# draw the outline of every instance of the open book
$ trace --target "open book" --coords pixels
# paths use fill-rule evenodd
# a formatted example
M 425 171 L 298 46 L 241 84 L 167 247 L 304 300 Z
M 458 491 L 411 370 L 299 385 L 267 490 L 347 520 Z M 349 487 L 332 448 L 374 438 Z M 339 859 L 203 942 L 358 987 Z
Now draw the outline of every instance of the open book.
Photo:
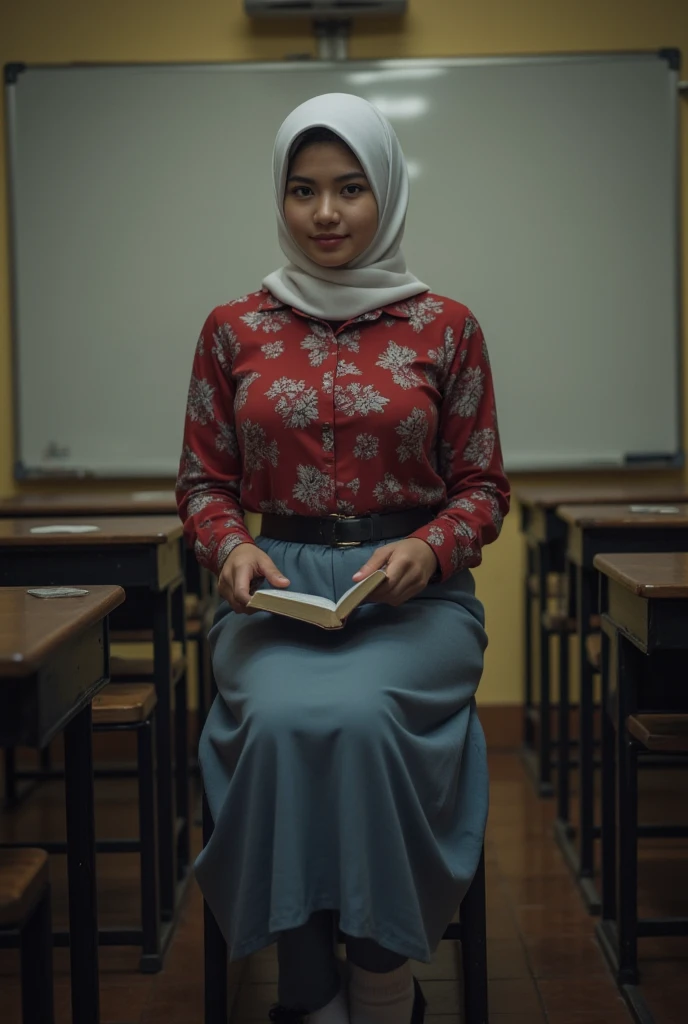
M 352 611 L 387 578 L 387 574 L 381 568 L 353 586 L 336 603 L 325 598 L 301 593 L 270 589 L 262 589 L 255 592 L 246 606 L 251 609 L 263 610 L 309 622 L 325 629 L 341 629 Z

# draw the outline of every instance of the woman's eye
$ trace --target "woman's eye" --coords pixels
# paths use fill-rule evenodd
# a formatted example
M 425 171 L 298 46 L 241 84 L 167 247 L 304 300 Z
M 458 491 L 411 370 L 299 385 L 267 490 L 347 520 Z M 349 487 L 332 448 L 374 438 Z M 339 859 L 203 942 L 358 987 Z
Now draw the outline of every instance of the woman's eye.
M 292 194 L 300 198 L 306 198 L 311 191 L 308 186 L 297 186 L 292 190 Z
M 345 187 L 344 191 L 346 195 L 356 195 L 362 192 L 363 190 L 362 186 L 355 184 L 350 184 Z

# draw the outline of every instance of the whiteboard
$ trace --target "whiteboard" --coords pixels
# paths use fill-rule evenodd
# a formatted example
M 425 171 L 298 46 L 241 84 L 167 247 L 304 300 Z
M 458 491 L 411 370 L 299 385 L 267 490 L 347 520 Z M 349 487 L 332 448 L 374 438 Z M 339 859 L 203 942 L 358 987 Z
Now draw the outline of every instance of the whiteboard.
M 201 326 L 212 307 L 259 287 L 263 276 L 282 263 L 272 205 L 271 152 L 275 131 L 289 111 L 306 98 L 328 91 L 353 92 L 373 101 L 391 118 L 406 153 L 411 173 L 411 204 L 404 248 L 410 268 L 435 291 L 468 304 L 484 328 L 493 364 L 507 470 L 581 469 L 649 462 L 662 466 L 681 459 L 679 344 L 677 74 L 663 54 L 555 57 L 324 63 L 27 67 L 6 85 L 10 170 L 17 475 L 173 476 L 177 472 L 191 362 Z

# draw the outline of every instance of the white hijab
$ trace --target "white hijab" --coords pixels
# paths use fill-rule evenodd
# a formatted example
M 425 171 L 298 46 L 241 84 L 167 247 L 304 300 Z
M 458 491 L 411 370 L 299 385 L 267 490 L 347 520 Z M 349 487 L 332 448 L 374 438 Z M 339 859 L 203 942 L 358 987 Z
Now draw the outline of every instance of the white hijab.
M 300 105 L 285 120 L 277 134 L 273 158 L 274 183 L 280 246 L 290 262 L 264 279 L 263 285 L 281 301 L 306 313 L 323 319 L 346 320 L 428 290 L 427 286 L 408 271 L 400 247 L 405 224 L 409 192 L 407 167 L 399 141 L 390 123 L 372 104 L 357 96 L 333 92 L 313 98 Z M 291 237 L 284 217 L 283 206 L 289 160 L 294 144 L 305 131 L 317 127 L 327 128 L 337 134 L 352 150 L 363 167 L 377 202 L 379 219 L 377 232 L 369 248 L 344 268 L 326 268 L 309 259 Z

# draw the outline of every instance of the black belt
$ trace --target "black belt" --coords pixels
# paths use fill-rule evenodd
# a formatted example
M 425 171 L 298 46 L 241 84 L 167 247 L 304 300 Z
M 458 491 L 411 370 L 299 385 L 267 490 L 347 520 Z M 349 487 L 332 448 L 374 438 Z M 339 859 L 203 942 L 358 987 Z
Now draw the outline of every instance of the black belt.
M 402 511 L 380 514 L 376 513 L 360 516 L 346 516 L 335 514 L 325 517 L 318 517 L 263 513 L 260 534 L 267 538 L 310 544 L 319 544 L 339 547 L 360 545 L 365 543 L 407 536 L 435 518 L 434 513 L 424 508 L 415 508 Z

